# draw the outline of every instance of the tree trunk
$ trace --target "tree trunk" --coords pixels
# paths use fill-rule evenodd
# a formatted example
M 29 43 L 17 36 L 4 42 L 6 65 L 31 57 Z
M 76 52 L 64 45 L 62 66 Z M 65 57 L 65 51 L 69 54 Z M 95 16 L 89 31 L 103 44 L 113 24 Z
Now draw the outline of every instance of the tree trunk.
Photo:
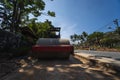
M 12 21 L 11 25 L 12 23 L 10 30 L 12 32 L 14 32 L 15 28 L 15 21 L 16 13 L 17 1 L 15 0 L 13 3 L 13 12 Z

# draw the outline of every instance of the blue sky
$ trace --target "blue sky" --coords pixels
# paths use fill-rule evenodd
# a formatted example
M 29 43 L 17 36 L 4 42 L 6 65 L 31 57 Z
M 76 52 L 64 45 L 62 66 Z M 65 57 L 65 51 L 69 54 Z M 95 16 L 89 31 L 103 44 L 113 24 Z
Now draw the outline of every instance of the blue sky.
M 45 21 L 46 19 L 50 19 L 48 20 L 52 21 L 53 25 L 57 27 L 61 27 L 61 37 L 64 38 L 69 38 L 70 35 L 75 33 L 80 34 L 84 31 L 90 34 L 91 33 L 97 30 L 105 31 L 103 30 L 107 27 L 105 25 L 109 23 L 112 23 L 113 20 L 117 18 L 120 19 L 120 0 L 56 0 L 52 1 L 48 0 L 43 0 L 46 2 L 46 6 L 45 11 L 46 11 L 50 10 L 55 12 L 56 13 L 56 17 L 54 18 L 47 16 L 42 16 L 38 17 L 39 21 Z

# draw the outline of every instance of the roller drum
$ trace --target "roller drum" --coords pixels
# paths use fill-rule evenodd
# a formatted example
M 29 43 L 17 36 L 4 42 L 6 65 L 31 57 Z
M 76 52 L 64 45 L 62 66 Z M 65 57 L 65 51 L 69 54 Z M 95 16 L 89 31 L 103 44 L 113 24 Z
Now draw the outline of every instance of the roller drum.
M 58 58 L 69 59 L 70 54 L 73 54 L 74 50 L 72 44 L 71 46 L 69 40 L 65 39 L 61 39 L 55 38 L 57 39 L 49 38 L 42 38 L 38 39 L 37 43 L 35 43 L 37 44 L 32 47 L 32 53 L 33 51 L 32 55 L 35 57 L 40 58 Z

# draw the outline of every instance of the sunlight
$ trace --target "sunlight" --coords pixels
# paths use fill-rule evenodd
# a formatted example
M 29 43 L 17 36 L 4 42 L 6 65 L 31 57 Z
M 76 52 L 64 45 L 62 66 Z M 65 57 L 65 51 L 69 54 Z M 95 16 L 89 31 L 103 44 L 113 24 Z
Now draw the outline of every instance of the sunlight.
M 54 68 L 52 67 L 47 67 L 47 71 L 54 71 Z
M 32 66 L 37 69 L 43 69 L 38 65 L 39 66 L 36 65 Z
M 24 69 L 19 69 L 19 71 L 20 73 L 24 72 Z

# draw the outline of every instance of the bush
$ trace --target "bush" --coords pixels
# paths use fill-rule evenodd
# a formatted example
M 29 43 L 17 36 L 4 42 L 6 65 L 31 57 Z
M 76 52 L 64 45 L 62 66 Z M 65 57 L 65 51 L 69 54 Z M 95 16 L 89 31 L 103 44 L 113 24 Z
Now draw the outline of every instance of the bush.
M 21 47 L 12 49 L 11 48 L 9 52 L 11 52 L 15 58 L 17 55 L 17 57 L 20 56 L 24 56 L 28 54 L 31 49 L 31 47 L 23 46 L 25 47 Z

